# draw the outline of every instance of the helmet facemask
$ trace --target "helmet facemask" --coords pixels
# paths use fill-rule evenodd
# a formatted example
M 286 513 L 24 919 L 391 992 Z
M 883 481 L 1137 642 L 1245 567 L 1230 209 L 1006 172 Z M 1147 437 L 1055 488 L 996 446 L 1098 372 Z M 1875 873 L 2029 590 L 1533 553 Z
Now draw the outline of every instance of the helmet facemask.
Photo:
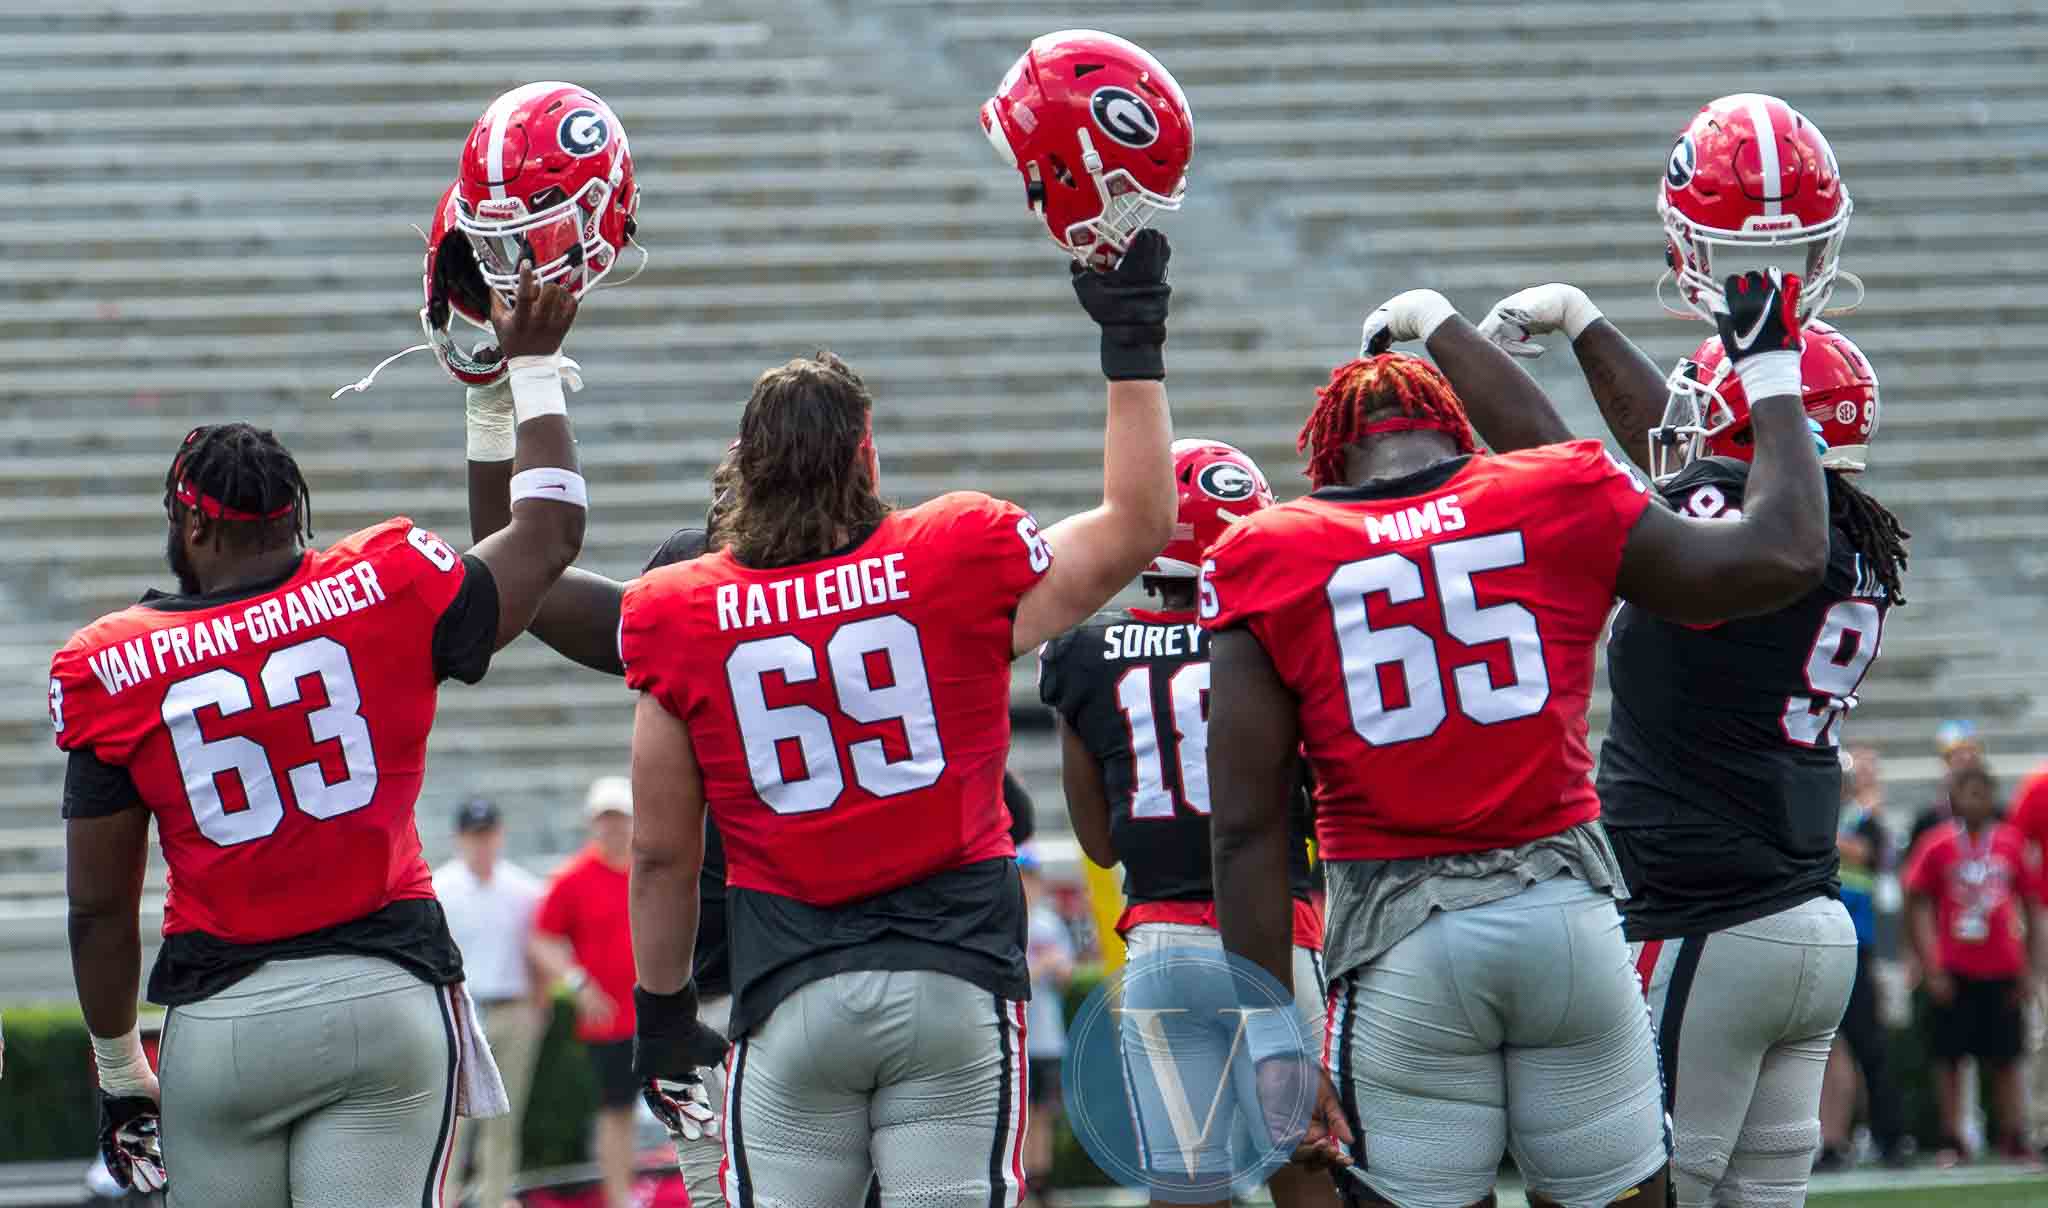
M 1110 267 L 1129 247 L 1136 234 L 1147 227 L 1159 213 L 1178 211 L 1186 193 L 1186 178 L 1182 176 L 1170 197 L 1146 189 L 1126 168 L 1105 172 L 1101 157 L 1094 147 L 1087 129 L 1077 131 L 1082 150 L 1082 165 L 1102 201 L 1100 213 L 1094 218 L 1070 225 L 1062 246 L 1083 266 Z
M 1714 321 L 1710 301 L 1723 295 L 1723 280 L 1730 272 L 1762 267 L 1782 257 L 1782 249 L 1805 249 L 1799 272 L 1804 280 L 1797 311 L 1801 323 L 1851 312 L 1861 305 L 1866 292 L 1860 278 L 1839 268 L 1840 253 L 1853 206 L 1845 195 L 1840 212 L 1826 222 L 1812 227 L 1791 226 L 1783 230 L 1729 230 L 1699 226 L 1660 197 L 1659 207 L 1667 240 L 1667 268 L 1656 284 L 1656 293 L 1661 308 L 1674 316 Z M 1847 282 L 1855 289 L 1855 300 L 1840 308 L 1828 305 L 1837 281 Z M 1664 300 L 1665 280 L 1675 280 L 1681 308 Z M 1715 249 L 1725 252 L 1722 269 L 1715 268 Z M 1725 263 L 1730 257 L 1739 261 L 1735 266 Z M 1778 220 L 1762 218 L 1760 225 Z
M 618 249 L 600 235 L 601 222 L 614 193 L 614 182 L 593 178 L 575 196 L 550 198 L 560 190 L 545 190 L 535 199 L 544 203 L 531 211 L 519 197 L 481 202 L 474 207 L 458 199 L 457 224 L 467 238 L 484 281 L 493 292 L 509 300 L 517 293 L 520 262 L 530 259 L 538 283 L 559 282 L 578 295 L 595 286 L 614 265 Z
M 1647 433 L 1652 481 L 1661 484 L 1707 453 L 1709 442 L 1733 428 L 1736 422 L 1734 411 L 1717 387 L 1725 374 L 1725 361 L 1712 380 L 1702 381 L 1700 364 L 1689 358 L 1681 360 L 1667 379 L 1668 399 L 1662 422 Z
M 1086 128 L 1077 131 L 1082 169 L 1101 201 L 1097 215 L 1068 225 L 1062 237 L 1048 232 L 1048 237 L 1084 267 L 1111 268 L 1129 247 L 1132 240 L 1161 213 L 1180 210 L 1187 189 L 1184 175 L 1169 196 L 1144 187 L 1126 168 L 1104 171 L 1105 165 Z M 1007 131 L 995 113 L 996 100 L 984 104 L 983 126 L 985 135 L 1003 161 L 1013 167 L 1020 166 Z M 1022 165 L 1027 177 L 1027 203 L 1042 219 L 1045 215 L 1045 167 L 1035 160 Z M 1049 165 L 1060 186 L 1079 188 L 1071 170 L 1055 157 Z

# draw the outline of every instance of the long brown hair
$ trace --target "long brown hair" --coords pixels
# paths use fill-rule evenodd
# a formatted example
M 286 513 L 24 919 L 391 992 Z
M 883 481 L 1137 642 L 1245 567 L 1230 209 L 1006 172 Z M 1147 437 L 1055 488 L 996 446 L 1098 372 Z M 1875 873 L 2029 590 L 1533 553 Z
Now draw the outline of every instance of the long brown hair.
M 729 510 L 719 519 L 714 541 L 722 540 L 742 564 L 763 569 L 788 565 L 828 554 L 845 539 L 879 522 L 890 509 L 878 496 L 864 449 L 871 443 L 872 397 L 858 375 L 833 353 L 822 349 L 809 358 L 798 358 L 760 375 L 743 413 Z

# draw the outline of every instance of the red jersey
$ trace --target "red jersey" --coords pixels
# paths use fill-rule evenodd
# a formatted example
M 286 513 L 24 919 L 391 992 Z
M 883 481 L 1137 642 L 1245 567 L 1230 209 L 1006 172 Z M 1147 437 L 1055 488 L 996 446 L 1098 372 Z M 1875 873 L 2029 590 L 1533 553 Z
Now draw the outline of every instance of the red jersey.
M 1008 747 L 1013 620 L 1020 599 L 1049 567 L 1052 554 L 1023 508 L 976 493 L 962 491 L 890 515 L 850 550 L 794 566 L 753 570 L 723 551 L 652 571 L 626 589 L 619 645 L 629 687 L 649 693 L 688 725 L 709 808 L 725 843 L 728 884 L 824 907 L 869 897 L 969 864 L 1013 854 L 1001 786 Z
M 1203 623 L 1213 631 L 1243 625 L 1258 638 L 1299 703 L 1301 738 L 1314 775 L 1320 855 L 1330 859 L 1395 859 L 1515 847 L 1598 817 L 1585 720 L 1597 642 L 1613 603 L 1615 578 L 1628 533 L 1650 500 L 1643 480 L 1590 439 L 1501 455 L 1455 459 L 1399 479 L 1322 491 L 1246 518 L 1209 549 L 1201 587 Z
M 2042 865 L 2044 873 L 2048 873 L 2048 764 L 2037 768 L 2021 781 L 2008 807 L 2007 821 L 2019 831 L 2028 844 L 2036 862 Z
M 607 1043 L 630 1039 L 635 1031 L 635 1006 L 632 993 L 636 979 L 630 932 L 628 871 L 605 864 L 595 847 L 589 846 L 570 858 L 552 877 L 533 923 L 536 931 L 568 940 L 577 963 L 600 990 L 614 1002 L 615 1010 L 609 1019 L 597 1023 L 577 1017 L 576 1036 L 587 1043 Z
M 65 799 L 67 817 L 104 813 L 139 803 L 153 813 L 170 874 L 163 933 L 200 933 L 239 945 L 281 940 L 364 918 L 397 901 L 434 897 L 413 818 L 441 677 L 481 678 L 496 627 L 495 592 L 486 570 L 400 517 L 360 532 L 323 551 L 308 552 L 282 581 L 213 596 L 150 596 L 79 631 L 52 660 L 49 707 L 58 745 L 74 756 Z M 103 786 L 93 793 L 73 792 L 81 778 Z
M 2041 899 L 2023 835 L 2010 824 L 1995 821 L 1974 839 L 1959 821 L 1947 821 L 1929 830 L 1913 848 L 1902 882 L 1907 891 L 1930 898 L 1936 907 L 1937 959 L 1946 973 L 1984 980 L 2017 978 L 2028 971 L 2024 901 Z

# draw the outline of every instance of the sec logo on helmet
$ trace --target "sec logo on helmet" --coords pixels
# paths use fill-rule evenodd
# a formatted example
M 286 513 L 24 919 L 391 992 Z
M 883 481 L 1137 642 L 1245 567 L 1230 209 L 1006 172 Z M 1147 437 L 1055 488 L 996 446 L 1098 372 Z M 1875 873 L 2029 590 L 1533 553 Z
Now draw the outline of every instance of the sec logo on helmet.
M 595 155 L 608 145 L 611 135 L 608 123 L 603 115 L 591 108 L 577 108 L 564 116 L 558 128 L 558 142 L 566 152 L 580 158 Z
M 1204 492 L 1213 498 L 1223 501 L 1240 501 L 1251 497 L 1257 491 L 1257 482 L 1249 472 L 1240 466 L 1227 462 L 1215 462 L 1204 468 L 1197 477 L 1197 483 Z
M 1690 133 L 1680 137 L 1672 150 L 1667 167 L 1667 181 L 1673 189 L 1683 189 L 1689 184 L 1696 172 L 1696 148 Z
M 1152 145 L 1159 138 L 1159 121 L 1149 106 L 1135 92 L 1119 87 L 1110 86 L 1099 89 L 1091 95 L 1090 108 L 1096 125 L 1115 141 L 1127 147 L 1142 148 Z

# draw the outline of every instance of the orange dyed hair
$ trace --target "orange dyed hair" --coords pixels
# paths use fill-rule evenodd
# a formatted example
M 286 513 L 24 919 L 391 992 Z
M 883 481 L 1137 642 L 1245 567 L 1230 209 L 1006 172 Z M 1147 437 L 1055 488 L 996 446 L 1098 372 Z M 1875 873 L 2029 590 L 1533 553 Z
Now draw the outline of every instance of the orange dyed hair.
M 1298 436 L 1297 449 L 1310 455 L 1306 474 L 1315 489 L 1345 481 L 1345 448 L 1376 432 L 1420 428 L 1440 430 L 1453 437 L 1461 454 L 1478 453 L 1479 445 L 1463 404 L 1442 374 L 1425 360 L 1403 354 L 1385 353 L 1351 361 L 1333 370 L 1329 383 L 1317 391 L 1317 403 Z M 1396 409 L 1405 419 L 1383 419 L 1368 425 L 1367 415 Z

